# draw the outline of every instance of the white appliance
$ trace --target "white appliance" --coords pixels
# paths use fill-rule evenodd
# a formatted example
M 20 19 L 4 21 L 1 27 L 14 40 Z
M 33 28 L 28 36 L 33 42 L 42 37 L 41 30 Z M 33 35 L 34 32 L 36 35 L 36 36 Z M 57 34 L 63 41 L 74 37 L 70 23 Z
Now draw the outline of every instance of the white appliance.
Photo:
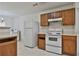
M 51 30 L 53 31 L 48 31 L 46 38 L 46 50 L 52 52 L 60 54 L 62 54 L 62 38 L 61 33 L 62 35 L 62 30 L 58 30 L 58 32 L 56 28 L 56 31 L 54 30 L 55 31 Z
M 58 21 L 62 21 L 62 18 L 56 18 L 54 19 L 48 19 L 48 22 L 53 22 Z
M 29 21 L 25 21 L 24 24 L 24 38 L 23 42 L 25 46 L 30 47 L 31 47 L 31 48 L 36 46 L 37 44 L 37 38 L 38 30 L 39 26 L 38 28 L 38 23 L 37 22 Z
M 58 18 L 54 19 L 48 19 L 49 23 L 48 31 L 46 35 L 46 50 L 54 53 L 61 54 L 62 54 L 62 18 Z

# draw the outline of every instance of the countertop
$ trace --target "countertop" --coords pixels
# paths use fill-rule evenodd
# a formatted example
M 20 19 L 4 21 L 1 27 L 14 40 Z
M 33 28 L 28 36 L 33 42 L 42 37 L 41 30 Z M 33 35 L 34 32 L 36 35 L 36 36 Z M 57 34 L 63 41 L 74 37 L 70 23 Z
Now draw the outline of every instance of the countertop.
M 77 36 L 77 34 L 61 34 L 64 35 L 73 36 Z
M 9 35 L 5 36 L 0 36 L 0 40 L 11 38 L 15 38 L 16 37 L 17 39 L 17 35 Z
M 9 42 L 15 40 L 17 40 L 17 36 L 15 35 L 8 35 L 6 36 L 0 36 L 0 45 L 2 43 Z
M 0 25 L 0 29 L 10 29 L 12 27 L 5 26 L 1 27 Z
M 65 33 L 61 35 L 63 35 L 74 36 L 79 36 L 79 35 L 78 35 L 75 33 L 71 34 L 73 33 L 67 33 L 65 34 Z M 45 34 L 47 33 L 41 32 L 37 33 L 40 34 Z
M 41 32 L 37 33 L 40 34 L 45 34 L 47 33 Z

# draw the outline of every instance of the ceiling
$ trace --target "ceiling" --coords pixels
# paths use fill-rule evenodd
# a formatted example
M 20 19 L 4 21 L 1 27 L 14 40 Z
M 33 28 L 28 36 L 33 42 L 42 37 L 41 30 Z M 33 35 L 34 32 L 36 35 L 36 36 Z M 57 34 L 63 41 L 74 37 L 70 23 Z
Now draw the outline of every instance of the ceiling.
M 38 3 L 40 4 L 36 7 L 33 6 L 34 3 L 37 3 L 35 2 L 0 2 L 0 15 L 5 16 L 19 16 L 31 13 L 39 12 L 47 9 L 50 8 L 58 7 L 59 6 L 69 4 L 74 2 L 50 2 Z

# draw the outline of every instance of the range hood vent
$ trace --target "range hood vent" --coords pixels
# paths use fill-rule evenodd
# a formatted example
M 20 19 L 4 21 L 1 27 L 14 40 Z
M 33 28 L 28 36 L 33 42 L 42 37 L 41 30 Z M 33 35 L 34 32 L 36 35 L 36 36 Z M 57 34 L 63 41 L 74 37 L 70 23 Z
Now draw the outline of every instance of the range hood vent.
M 48 19 L 48 22 L 57 22 L 62 21 L 62 18 L 57 18 L 53 19 Z

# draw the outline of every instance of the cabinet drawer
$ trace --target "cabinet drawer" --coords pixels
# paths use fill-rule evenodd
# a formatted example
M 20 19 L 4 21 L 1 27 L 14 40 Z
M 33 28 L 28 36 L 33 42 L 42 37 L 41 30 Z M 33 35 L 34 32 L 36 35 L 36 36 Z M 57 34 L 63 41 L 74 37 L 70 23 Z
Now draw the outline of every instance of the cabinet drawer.
M 67 39 L 72 40 L 76 40 L 77 37 L 75 36 L 64 36 L 66 35 L 62 36 L 64 40 L 65 39 L 66 40 Z
M 41 38 L 45 38 L 45 34 L 38 34 L 38 37 Z
M 50 52 L 53 52 L 58 54 L 62 54 L 62 48 L 50 46 L 46 46 L 46 50 Z

